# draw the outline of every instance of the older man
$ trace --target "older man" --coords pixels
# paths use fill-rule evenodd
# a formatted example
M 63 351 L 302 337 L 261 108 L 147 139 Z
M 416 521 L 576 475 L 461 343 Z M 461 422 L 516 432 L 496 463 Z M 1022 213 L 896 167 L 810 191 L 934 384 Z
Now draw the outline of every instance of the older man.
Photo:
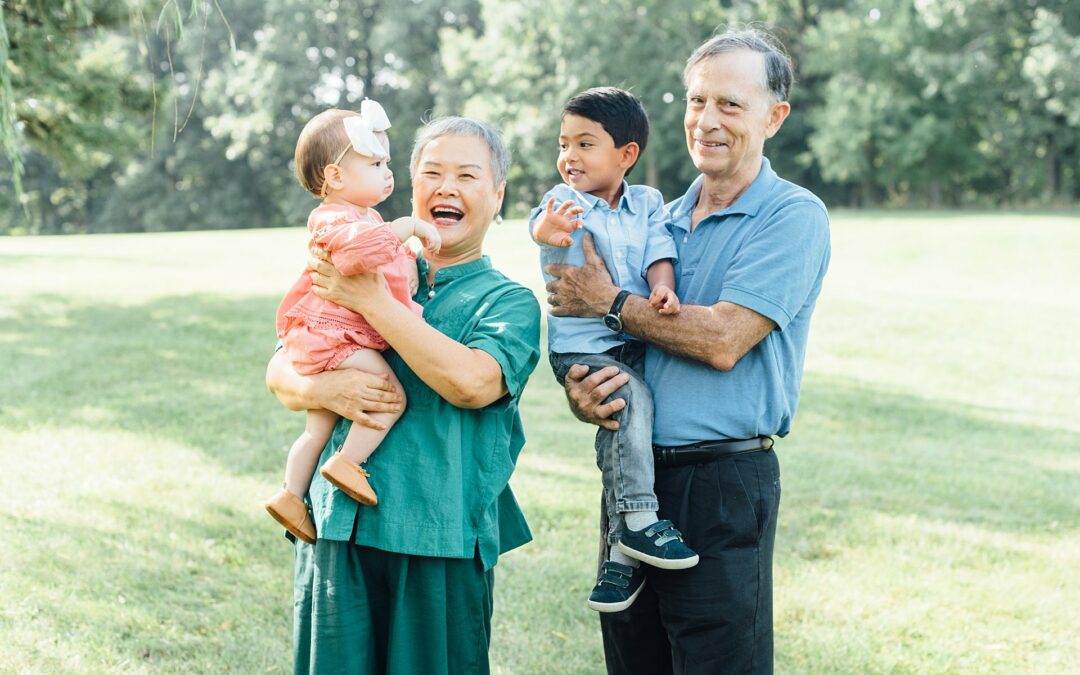
M 772 559 L 780 491 L 779 468 L 771 437 L 787 435 L 797 406 L 810 319 L 830 257 L 827 211 L 812 193 L 778 177 L 763 154 L 765 141 L 778 132 L 790 111 L 791 64 L 783 49 L 768 35 L 753 30 L 720 34 L 700 46 L 689 58 L 683 75 L 688 93 L 684 123 L 689 154 L 700 174 L 684 195 L 669 205 L 678 253 L 676 290 L 683 304 L 678 316 L 659 315 L 646 298 L 627 294 L 614 286 L 602 263 L 588 245 L 585 267 L 550 266 L 548 271 L 558 278 L 548 285 L 553 315 L 607 316 L 607 323 L 649 343 L 645 375 L 655 398 L 656 491 L 663 517 L 677 522 L 702 562 L 686 572 L 649 569 L 644 592 L 628 610 L 600 616 L 609 673 L 769 673 L 773 666 Z M 582 420 L 615 429 L 624 402 L 612 396 L 627 378 L 612 367 L 589 374 L 585 366 L 575 366 L 566 379 L 571 407 Z

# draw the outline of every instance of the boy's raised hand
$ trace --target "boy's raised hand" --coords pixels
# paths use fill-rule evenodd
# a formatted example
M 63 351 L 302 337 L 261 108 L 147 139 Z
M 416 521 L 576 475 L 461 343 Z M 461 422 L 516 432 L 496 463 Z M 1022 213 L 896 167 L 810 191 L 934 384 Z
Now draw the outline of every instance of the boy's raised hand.
M 680 301 L 672 288 L 662 284 L 658 284 L 651 290 L 649 301 L 652 307 L 656 308 L 661 315 L 673 315 L 678 313 L 680 309 Z
M 565 201 L 556 210 L 554 196 L 548 200 L 544 210 L 534 224 L 532 235 L 537 241 L 544 244 L 560 247 L 569 247 L 572 243 L 571 232 L 583 227 L 584 223 L 578 216 L 584 212 L 583 208 L 575 205 L 572 200 Z

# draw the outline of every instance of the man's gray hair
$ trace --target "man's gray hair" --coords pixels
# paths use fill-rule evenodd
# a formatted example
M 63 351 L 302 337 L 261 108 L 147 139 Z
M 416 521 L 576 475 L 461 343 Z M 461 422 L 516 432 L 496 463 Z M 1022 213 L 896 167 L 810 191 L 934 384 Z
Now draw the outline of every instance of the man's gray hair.
M 762 30 L 751 28 L 742 30 L 728 30 L 711 38 L 697 48 L 689 58 L 683 72 L 684 85 L 688 83 L 691 71 L 699 64 L 720 54 L 742 50 L 748 50 L 763 53 L 765 64 L 765 80 L 762 84 L 775 103 L 788 101 L 793 79 L 793 70 L 791 60 L 783 46 L 774 36 Z
M 446 136 L 465 136 L 477 138 L 485 143 L 489 149 L 494 180 L 496 188 L 506 180 L 510 169 L 511 156 L 498 129 L 487 123 L 463 117 L 450 116 L 432 120 L 418 130 L 410 160 L 410 175 L 414 177 L 420 157 L 427 144 L 438 138 Z

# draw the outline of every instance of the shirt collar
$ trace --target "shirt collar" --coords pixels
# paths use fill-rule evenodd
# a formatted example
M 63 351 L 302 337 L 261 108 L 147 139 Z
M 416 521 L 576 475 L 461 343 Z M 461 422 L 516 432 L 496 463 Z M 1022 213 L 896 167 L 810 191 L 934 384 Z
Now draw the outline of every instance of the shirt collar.
M 742 215 L 755 216 L 767 198 L 777 177 L 768 159 L 763 156 L 760 170 L 753 182 L 748 187 L 730 206 L 712 213 L 706 218 L 718 217 L 729 215 Z M 672 209 L 672 217 L 677 223 L 688 222 L 699 198 L 704 179 L 704 175 L 699 175 Z M 688 226 L 682 228 L 689 230 Z
M 566 186 L 574 195 L 575 200 L 584 210 L 582 216 L 586 215 L 595 207 L 603 205 L 607 206 L 606 200 L 591 194 L 578 191 Z M 637 214 L 640 207 L 631 196 L 631 192 L 629 186 L 624 179 L 622 182 L 622 192 L 618 207 L 618 211 L 624 209 L 633 215 Z
M 436 271 L 434 280 L 437 285 L 478 272 L 493 269 L 489 256 L 483 255 L 479 259 L 472 261 L 442 268 Z M 421 279 L 426 279 L 430 264 L 422 254 L 417 259 L 419 275 Z

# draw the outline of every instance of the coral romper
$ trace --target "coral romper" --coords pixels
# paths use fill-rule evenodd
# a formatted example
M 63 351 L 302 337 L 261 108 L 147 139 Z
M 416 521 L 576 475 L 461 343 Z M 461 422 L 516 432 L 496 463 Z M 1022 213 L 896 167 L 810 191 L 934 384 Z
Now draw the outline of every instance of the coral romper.
M 296 372 L 306 375 L 334 369 L 359 348 L 368 348 L 383 351 L 389 346 L 361 315 L 315 295 L 307 271 L 300 276 L 277 309 L 277 333 L 286 348 Z M 310 213 L 308 221 L 310 235 L 309 248 L 320 247 L 332 253 L 334 265 L 345 276 L 381 269 L 391 295 L 420 316 L 422 307 L 412 301 L 409 285 L 410 268 L 415 269 L 416 257 L 372 208 L 366 216 L 353 207 L 334 204 L 321 204 Z

